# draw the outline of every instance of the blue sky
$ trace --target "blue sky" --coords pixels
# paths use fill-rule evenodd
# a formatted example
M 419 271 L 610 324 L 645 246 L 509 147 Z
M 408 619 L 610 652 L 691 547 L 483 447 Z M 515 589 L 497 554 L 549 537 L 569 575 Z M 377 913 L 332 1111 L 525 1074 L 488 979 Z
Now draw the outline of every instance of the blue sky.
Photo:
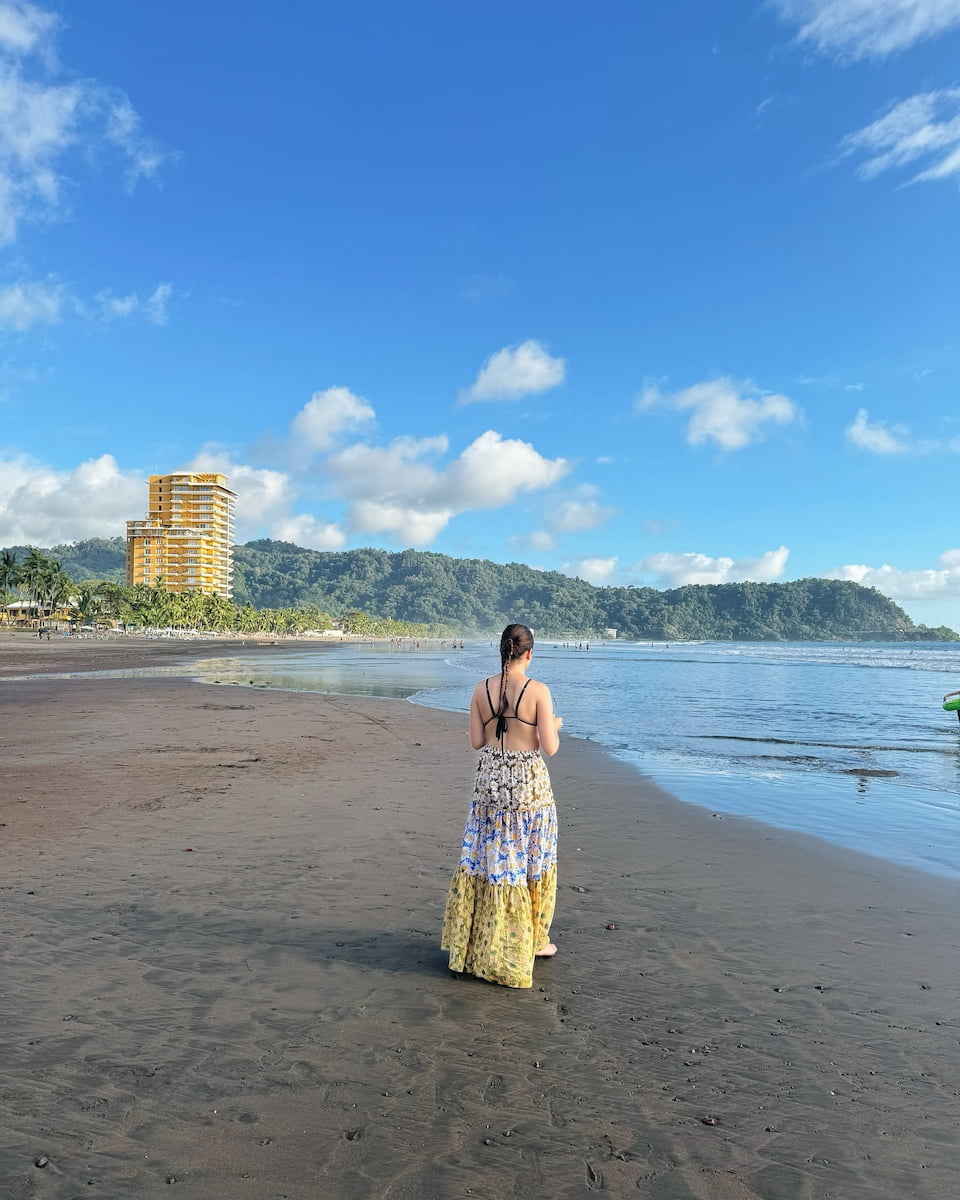
M 685 5 L 500 3 L 469 8 L 436 0 L 266 3 L 100 0 L 91 6 L 0 0 L 0 544 L 112 536 L 145 511 L 147 474 L 193 466 L 226 470 L 237 493 L 240 538 L 272 535 L 321 549 L 410 546 L 568 571 L 596 582 L 658 585 L 829 575 L 873 583 L 925 623 L 960 625 L 960 534 L 952 492 L 960 458 L 960 298 L 956 286 L 960 184 L 960 0 L 693 0 Z

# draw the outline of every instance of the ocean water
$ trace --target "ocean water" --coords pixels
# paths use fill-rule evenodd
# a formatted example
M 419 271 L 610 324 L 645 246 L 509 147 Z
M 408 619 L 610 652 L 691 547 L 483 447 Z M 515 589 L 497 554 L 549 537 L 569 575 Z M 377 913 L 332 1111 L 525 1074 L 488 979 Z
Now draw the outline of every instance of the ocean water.
M 589 651 L 549 643 L 537 647 L 531 673 L 551 685 L 557 713 L 564 716 L 564 732 L 599 742 L 682 799 L 718 812 L 742 815 L 911 866 L 960 879 L 960 721 L 940 708 L 943 694 L 960 688 L 960 644 L 717 643 L 687 644 L 591 643 Z M 419 692 L 413 701 L 457 710 L 467 707 L 470 689 L 456 685 Z M 497 669 L 496 652 L 488 646 L 471 649 L 470 660 L 454 660 L 459 670 L 477 677 Z
M 530 673 L 550 685 L 557 713 L 564 717 L 564 734 L 597 741 L 680 798 L 719 813 L 739 814 L 934 873 L 960 878 L 960 721 L 940 708 L 943 694 L 960 688 L 960 644 L 804 643 L 590 643 L 590 650 L 545 641 L 537 644 Z M 420 651 L 377 643 L 273 648 L 261 654 L 212 658 L 180 667 L 103 674 L 188 674 L 208 682 L 403 698 L 425 706 L 466 713 L 474 682 L 500 668 L 495 645 L 473 642 L 461 651 L 425 643 Z

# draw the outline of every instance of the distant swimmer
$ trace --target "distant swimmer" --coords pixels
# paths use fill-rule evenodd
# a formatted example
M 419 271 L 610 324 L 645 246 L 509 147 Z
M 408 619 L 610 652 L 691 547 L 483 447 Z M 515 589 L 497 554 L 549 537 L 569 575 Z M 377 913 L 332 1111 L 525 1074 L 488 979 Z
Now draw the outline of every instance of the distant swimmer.
M 956 710 L 958 719 L 960 721 L 960 699 L 952 700 L 952 698 L 960 698 L 960 690 L 955 692 L 946 694 L 943 698 L 944 706 L 945 710 Z

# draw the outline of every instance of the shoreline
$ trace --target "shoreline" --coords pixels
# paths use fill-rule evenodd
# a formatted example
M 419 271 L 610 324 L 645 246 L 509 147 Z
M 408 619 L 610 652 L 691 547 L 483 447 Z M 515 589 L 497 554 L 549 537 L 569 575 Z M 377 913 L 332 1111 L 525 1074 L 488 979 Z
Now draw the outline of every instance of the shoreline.
M 0 1195 L 169 1197 L 171 1178 L 189 1200 L 232 1200 L 239 1195 L 342 1198 L 548 1195 L 585 1198 L 590 1191 L 705 1200 L 938 1197 L 949 1193 L 960 1143 L 956 885 L 743 818 L 719 819 L 662 791 L 597 745 L 569 738 L 550 764 L 561 822 L 557 958 L 538 964 L 533 991 L 523 993 L 449 976 L 438 943 L 443 898 L 455 865 L 474 761 L 457 715 L 387 700 L 218 687 L 181 680 L 37 680 L 28 689 L 0 687 L 0 712 L 9 748 L 0 831 L 4 908 L 0 1164 Z
M 347 635 L 336 639 L 311 638 L 287 635 L 257 639 L 254 635 L 215 635 L 193 638 L 150 638 L 137 635 L 119 635 L 103 638 L 54 637 L 49 642 L 27 633 L 0 630 L 0 682 L 18 676 L 37 676 L 94 672 L 118 669 L 134 669 L 156 665 L 158 659 L 177 665 L 178 660 L 185 662 L 220 652 L 236 655 L 280 648 L 308 649 L 317 652 L 346 645 L 391 645 L 394 639 Z M 419 639 L 430 649 L 436 648 L 430 643 L 443 644 L 444 639 Z M 417 639 L 407 638 L 412 644 Z
M 100 671 L 182 670 L 182 681 L 200 684 L 208 681 L 190 673 L 190 663 L 222 653 L 241 658 L 246 654 L 263 660 L 276 647 L 317 652 L 317 639 L 289 637 L 272 644 L 238 639 L 188 640 L 184 642 L 134 638 L 109 642 L 70 642 L 34 645 L 12 645 L 0 636 L 0 684 L 5 681 L 24 683 L 37 679 L 97 678 Z M 911 854 L 885 855 L 879 841 L 853 833 L 833 838 L 827 832 L 754 815 L 722 801 L 729 780 L 718 780 L 719 799 L 705 798 L 701 776 L 693 782 L 681 775 L 674 782 L 644 768 L 636 754 L 585 735 L 567 733 L 567 739 L 588 742 L 625 765 L 642 780 L 656 785 L 677 803 L 708 811 L 714 819 L 753 822 L 761 835 L 770 829 L 800 838 L 809 838 L 815 846 L 836 849 L 843 854 L 858 854 L 881 863 L 960 885 L 960 866 L 926 855 Z M 216 679 L 217 684 L 281 692 L 289 695 L 308 694 L 349 699 L 362 693 L 312 690 L 244 680 Z M 415 691 L 402 698 L 427 711 L 456 716 L 457 710 L 427 704 L 412 697 L 423 693 Z M 392 645 L 393 639 L 354 638 L 348 644 Z M 342 644 L 321 642 L 326 648 Z M 792 786 L 799 787 L 801 782 L 793 779 Z M 170 678 L 162 673 L 152 678 Z

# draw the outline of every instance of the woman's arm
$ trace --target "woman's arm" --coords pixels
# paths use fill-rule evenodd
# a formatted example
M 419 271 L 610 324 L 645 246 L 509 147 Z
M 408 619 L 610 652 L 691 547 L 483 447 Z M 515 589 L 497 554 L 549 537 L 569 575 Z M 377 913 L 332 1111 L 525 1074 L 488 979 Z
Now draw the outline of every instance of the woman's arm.
M 540 745 L 541 750 L 548 756 L 553 756 L 559 748 L 559 730 L 563 723 L 562 718 L 554 716 L 551 693 L 546 685 L 540 685 L 537 698 L 537 726 Z
M 478 684 L 473 693 L 470 706 L 469 719 L 470 738 L 473 749 L 478 750 L 486 744 L 486 733 L 479 705 L 480 685 Z
M 943 700 L 945 701 L 950 698 L 956 696 L 960 695 L 960 691 L 957 691 L 944 695 Z

